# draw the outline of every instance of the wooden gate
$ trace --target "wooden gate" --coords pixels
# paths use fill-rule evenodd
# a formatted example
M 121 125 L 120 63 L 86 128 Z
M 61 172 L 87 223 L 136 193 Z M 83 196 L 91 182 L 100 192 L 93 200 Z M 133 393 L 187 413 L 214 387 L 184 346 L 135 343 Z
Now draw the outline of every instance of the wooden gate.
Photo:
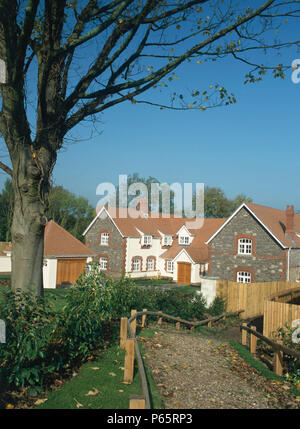
M 191 265 L 190 263 L 182 262 L 178 262 L 177 265 L 177 282 L 181 284 L 190 284 L 191 282 Z
M 75 283 L 75 282 L 79 276 L 79 275 L 85 271 L 86 263 L 86 259 L 58 259 L 57 264 L 57 273 L 56 284 L 67 283 Z

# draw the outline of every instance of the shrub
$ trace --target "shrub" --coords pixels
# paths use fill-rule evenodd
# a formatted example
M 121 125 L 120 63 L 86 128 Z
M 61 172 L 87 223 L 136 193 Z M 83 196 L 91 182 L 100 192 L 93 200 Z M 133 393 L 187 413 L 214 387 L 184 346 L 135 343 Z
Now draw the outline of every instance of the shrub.
M 296 350 L 300 352 L 300 342 L 297 343 L 292 337 L 295 336 L 295 332 L 297 328 L 292 327 L 286 323 L 284 327 L 277 330 L 273 335 L 276 339 L 281 341 L 288 348 Z M 287 369 L 286 378 L 291 382 L 296 385 L 300 385 L 300 361 L 296 358 L 285 355 L 285 360 L 287 364 Z M 298 337 L 299 339 L 299 334 Z
M 66 297 L 66 304 L 62 310 L 62 316 L 61 333 L 63 340 L 63 352 L 66 357 L 67 364 L 71 364 L 76 360 L 82 360 L 86 359 L 92 350 L 101 345 L 108 323 L 112 316 L 112 310 L 114 299 L 112 288 L 112 281 L 106 279 L 104 275 L 99 270 L 97 265 L 92 265 L 90 271 L 86 274 L 81 275 L 74 286 Z
M 62 363 L 60 359 L 56 360 L 55 355 L 50 345 L 53 341 L 59 323 L 57 314 L 53 310 L 50 304 L 46 304 L 42 298 L 37 298 L 31 293 L 25 293 L 18 290 L 15 294 L 9 289 L 1 306 L 0 313 L 6 324 L 6 344 L 0 348 L 0 359 L 2 367 L 8 375 L 8 382 L 17 386 L 34 385 L 41 385 L 48 374 L 59 369 Z
M 159 311 L 188 320 L 201 320 L 206 309 L 206 302 L 202 295 L 184 295 L 173 290 L 164 290 L 138 286 L 130 279 L 123 277 L 117 280 L 106 278 L 99 268 L 98 264 L 92 264 L 90 271 L 81 275 L 74 286 L 65 297 L 66 304 L 59 311 L 55 310 L 49 299 L 35 297 L 32 293 L 19 291 L 15 293 L 9 290 L 0 304 L 0 317 L 6 322 L 6 344 L 0 348 L 0 363 L 1 377 L 5 374 L 10 385 L 21 386 L 42 386 L 55 373 L 80 364 L 88 358 L 92 352 L 101 347 L 109 329 L 111 320 L 123 317 L 129 317 L 131 308 L 141 312 L 145 307 L 150 311 Z M 215 312 L 221 308 L 220 302 L 216 302 L 212 307 Z
M 224 300 L 220 297 L 215 297 L 214 301 L 211 304 L 208 308 L 208 313 L 212 316 L 216 316 L 220 315 L 226 311 Z

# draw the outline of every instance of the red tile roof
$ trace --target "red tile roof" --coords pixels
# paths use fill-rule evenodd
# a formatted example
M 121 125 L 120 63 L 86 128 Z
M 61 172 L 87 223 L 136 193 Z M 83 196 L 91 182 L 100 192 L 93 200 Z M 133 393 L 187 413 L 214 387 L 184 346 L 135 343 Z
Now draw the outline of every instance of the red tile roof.
M 11 243 L 9 242 L 0 242 L 0 256 L 7 256 L 6 251 L 10 251 L 11 249 Z
M 174 241 L 172 246 L 166 252 L 161 255 L 162 258 L 167 259 L 173 259 L 184 249 L 188 254 L 194 262 L 200 262 L 205 263 L 208 259 L 208 247 L 204 242 L 227 220 L 220 218 L 205 218 L 202 228 L 189 230 L 194 236 L 193 240 L 189 246 L 179 245 L 178 242 L 178 238 Z
M 95 253 L 88 248 L 81 242 L 72 235 L 67 231 L 51 219 L 46 226 L 44 236 L 44 256 L 81 256 L 86 257 L 95 255 Z
M 252 203 L 247 203 L 246 205 L 261 221 L 284 246 L 291 247 L 300 247 L 300 237 L 296 236 L 297 232 L 300 236 L 300 214 L 294 213 L 294 234 L 290 234 L 293 236 L 286 235 L 286 211 L 272 208 Z

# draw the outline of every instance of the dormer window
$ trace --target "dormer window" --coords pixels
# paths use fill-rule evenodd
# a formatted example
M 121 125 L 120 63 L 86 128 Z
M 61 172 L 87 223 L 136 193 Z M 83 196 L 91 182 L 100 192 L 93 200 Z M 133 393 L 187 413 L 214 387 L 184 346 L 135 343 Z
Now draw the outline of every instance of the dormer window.
M 180 235 L 179 238 L 179 244 L 182 245 L 189 245 L 190 243 L 190 237 L 188 236 Z
M 142 245 L 145 246 L 151 246 L 152 244 L 152 236 L 150 235 L 144 235 L 142 241 Z
M 171 246 L 173 241 L 172 236 L 170 235 L 164 235 L 163 240 L 163 245 L 166 246 Z

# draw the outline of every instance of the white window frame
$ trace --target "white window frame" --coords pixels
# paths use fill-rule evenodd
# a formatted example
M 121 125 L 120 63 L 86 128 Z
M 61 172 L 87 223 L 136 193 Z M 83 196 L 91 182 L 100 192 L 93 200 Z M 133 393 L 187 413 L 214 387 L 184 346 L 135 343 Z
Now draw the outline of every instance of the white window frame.
M 100 270 L 106 271 L 107 270 L 108 262 L 108 257 L 100 257 L 99 262 Z
M 246 238 L 241 238 L 239 239 L 238 240 L 238 254 L 245 255 L 252 255 L 252 239 Z
M 189 236 L 181 235 L 179 237 L 179 245 L 189 245 L 190 243 L 190 238 Z
M 136 272 L 140 272 L 141 270 L 141 259 L 139 258 L 133 258 L 132 263 L 132 271 Z
M 251 273 L 246 271 L 238 271 L 236 281 L 239 283 L 251 283 L 252 277 Z
M 152 244 L 152 236 L 150 235 L 143 235 L 142 244 L 145 246 L 151 246 Z
M 109 233 L 107 232 L 102 232 L 101 235 L 101 245 L 103 245 L 108 246 L 109 242 Z
M 166 246 L 171 246 L 172 244 L 172 236 L 170 235 L 164 235 L 163 240 L 163 245 Z
M 172 273 L 174 272 L 174 262 L 172 261 L 167 261 L 167 272 Z
M 150 257 L 152 258 L 147 258 L 147 271 L 154 271 L 155 262 L 154 258 Z M 150 269 L 149 266 L 149 261 L 152 261 L 152 266 Z

